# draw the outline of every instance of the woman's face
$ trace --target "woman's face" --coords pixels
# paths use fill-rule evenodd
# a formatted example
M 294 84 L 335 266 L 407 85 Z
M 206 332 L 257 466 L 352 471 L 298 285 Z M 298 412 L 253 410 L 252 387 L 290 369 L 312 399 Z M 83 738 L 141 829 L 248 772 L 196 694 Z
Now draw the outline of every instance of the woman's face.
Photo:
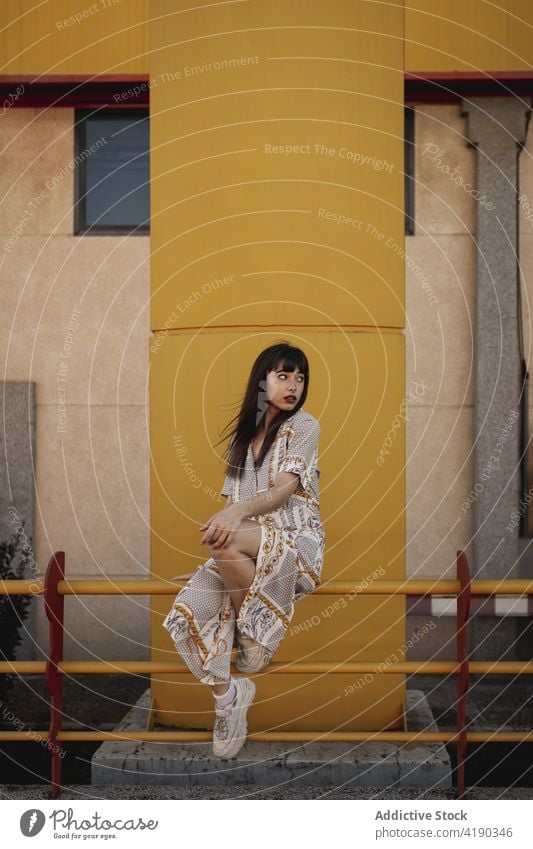
M 276 369 L 267 373 L 266 400 L 276 407 L 281 410 L 290 410 L 296 407 L 300 399 L 304 389 L 305 383 L 305 378 L 303 372 L 295 371 L 290 372 Z

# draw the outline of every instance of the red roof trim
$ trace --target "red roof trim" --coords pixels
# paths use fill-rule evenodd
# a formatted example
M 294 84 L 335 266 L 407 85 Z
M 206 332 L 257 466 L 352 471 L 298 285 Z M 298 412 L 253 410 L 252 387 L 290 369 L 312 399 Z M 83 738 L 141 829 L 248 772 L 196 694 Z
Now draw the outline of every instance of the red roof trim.
M 83 75 L 66 76 L 62 75 L 36 77 L 32 75 L 0 75 L 0 104 L 3 108 L 46 107 L 76 107 L 93 108 L 105 106 L 136 107 L 149 105 L 149 75 L 132 75 L 111 75 L 88 78 Z
M 40 107 L 76 107 L 95 108 L 104 106 L 117 107 L 149 106 L 150 75 L 125 74 L 119 75 L 104 75 L 89 77 L 85 75 L 54 75 L 37 77 L 33 75 L 0 75 L 0 107 L 7 108 Z M 479 96 L 510 96 L 533 97 L 533 71 L 492 71 L 478 72 L 410 71 L 405 73 L 405 102 L 456 102 L 466 97 Z
M 405 73 L 405 102 L 455 102 L 467 97 L 482 96 L 508 96 L 529 97 L 533 95 L 533 71 L 485 71 L 477 72 L 411 71 Z

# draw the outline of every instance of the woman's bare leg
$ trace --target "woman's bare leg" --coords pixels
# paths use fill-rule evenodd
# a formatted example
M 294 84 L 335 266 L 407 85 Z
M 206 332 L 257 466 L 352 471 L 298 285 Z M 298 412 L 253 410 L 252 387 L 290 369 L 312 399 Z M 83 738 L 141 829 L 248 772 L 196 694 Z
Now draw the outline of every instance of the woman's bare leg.
M 220 548 L 213 544 L 208 545 L 210 552 L 218 567 L 220 576 L 230 595 L 237 618 L 241 606 L 255 574 L 257 556 L 261 539 L 261 529 L 256 521 L 244 519 L 229 546 Z M 213 685 L 214 694 L 221 695 L 228 689 L 229 683 Z
M 230 595 L 235 611 L 236 616 L 238 616 L 242 602 L 252 582 L 255 572 L 257 556 L 261 539 L 261 528 L 256 521 L 244 519 L 229 546 L 217 547 L 215 543 L 208 546 L 211 554 L 217 565 L 221 577 Z

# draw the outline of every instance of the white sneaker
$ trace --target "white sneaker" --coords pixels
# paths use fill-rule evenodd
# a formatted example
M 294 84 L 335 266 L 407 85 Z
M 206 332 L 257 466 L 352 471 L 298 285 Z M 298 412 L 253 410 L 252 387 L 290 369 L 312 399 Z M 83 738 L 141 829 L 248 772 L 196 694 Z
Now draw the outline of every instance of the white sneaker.
M 236 690 L 234 699 L 227 707 L 214 709 L 216 715 L 213 732 L 213 752 L 215 756 L 224 760 L 234 757 L 240 750 L 246 741 L 247 727 L 246 714 L 255 697 L 256 686 L 249 678 L 242 678 L 234 679 Z
M 249 673 L 258 672 L 267 666 L 271 662 L 272 654 L 265 647 L 246 635 L 239 633 L 237 638 L 238 642 L 238 649 L 235 661 L 235 667 L 241 672 L 245 672 Z

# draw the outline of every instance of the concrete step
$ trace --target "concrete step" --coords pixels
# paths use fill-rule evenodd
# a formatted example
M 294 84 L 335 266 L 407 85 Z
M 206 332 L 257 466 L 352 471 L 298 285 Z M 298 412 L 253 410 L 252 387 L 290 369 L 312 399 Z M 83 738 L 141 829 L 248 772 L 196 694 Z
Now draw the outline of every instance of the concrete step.
M 451 762 L 444 743 L 363 742 L 359 743 L 335 742 L 284 743 L 247 741 L 234 760 L 222 761 L 213 755 L 211 742 L 104 741 L 94 753 L 91 764 L 92 785 L 124 784 L 204 785 L 245 784 L 264 787 L 300 784 L 315 786 L 349 784 L 353 786 L 377 787 L 382 786 L 438 788 L 452 788 Z M 409 731 L 439 731 L 423 691 L 407 690 L 407 727 Z M 144 730 L 150 703 L 149 688 L 114 730 Z M 154 731 L 170 730 L 168 726 L 154 726 Z

